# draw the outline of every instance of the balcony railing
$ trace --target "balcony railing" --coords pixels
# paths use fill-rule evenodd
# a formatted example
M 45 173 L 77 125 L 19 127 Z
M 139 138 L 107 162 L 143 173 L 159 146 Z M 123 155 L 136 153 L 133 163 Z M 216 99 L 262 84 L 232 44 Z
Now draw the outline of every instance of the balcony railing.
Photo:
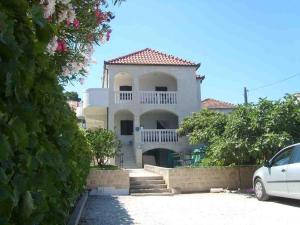
M 139 91 L 138 94 L 139 99 L 138 97 L 139 104 L 157 104 L 172 105 L 177 104 L 177 92 L 175 91 L 166 91 L 168 92 L 160 91 Z M 130 91 L 115 91 L 115 104 L 128 104 L 133 103 L 134 99 L 133 95 L 135 95 L 134 92 Z
M 139 94 L 139 103 L 142 104 L 177 104 L 177 92 L 173 92 L 169 91 L 166 92 L 162 91 L 161 92 L 157 91 L 140 91 Z
M 131 91 L 115 91 L 115 103 L 118 104 L 124 104 L 133 103 L 133 92 Z
M 174 143 L 178 142 L 178 134 L 176 133 L 176 129 L 142 129 L 141 132 L 141 142 L 144 143 Z

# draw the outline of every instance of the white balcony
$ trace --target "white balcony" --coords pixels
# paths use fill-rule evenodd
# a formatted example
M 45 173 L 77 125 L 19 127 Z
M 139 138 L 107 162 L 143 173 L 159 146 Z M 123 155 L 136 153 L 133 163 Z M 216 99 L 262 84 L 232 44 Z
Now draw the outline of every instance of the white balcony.
M 115 98 L 115 104 L 132 104 L 133 102 L 133 92 L 131 91 L 116 91 L 114 92 Z
M 145 104 L 164 105 L 172 105 L 177 104 L 177 92 L 175 91 L 140 91 L 136 93 L 137 92 L 127 91 L 115 91 L 114 94 L 115 104 L 130 104 L 137 103 L 134 101 L 134 97 L 137 93 L 138 95 L 138 104 Z
M 177 92 L 175 91 L 140 91 L 139 94 L 139 103 L 142 104 L 171 104 L 169 105 L 177 104 Z
M 105 88 L 90 88 L 89 90 L 88 88 L 84 94 L 83 106 L 83 110 L 84 109 L 88 107 L 108 107 L 108 93 L 109 89 Z
M 141 142 L 144 143 L 177 143 L 178 141 L 178 134 L 176 133 L 176 129 L 142 129 L 141 132 Z

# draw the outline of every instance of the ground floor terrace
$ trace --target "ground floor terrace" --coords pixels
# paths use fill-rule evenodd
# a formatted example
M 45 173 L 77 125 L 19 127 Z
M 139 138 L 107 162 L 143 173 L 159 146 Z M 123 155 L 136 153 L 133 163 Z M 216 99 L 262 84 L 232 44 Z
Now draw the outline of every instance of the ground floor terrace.
M 268 202 L 259 202 L 252 194 L 229 193 L 202 193 L 200 194 L 185 194 L 170 196 L 97 196 L 90 196 L 88 200 L 80 221 L 79 225 L 114 225 L 118 224 L 127 225 L 177 225 L 181 225 L 185 224 L 194 225 L 200 224 L 211 225 L 271 225 L 278 224 L 291 225 L 298 224 L 299 219 L 300 201 L 279 198 L 275 198 Z
M 140 168 L 145 164 L 167 167 L 174 167 L 178 158 L 178 153 L 189 152 L 193 149 L 188 143 L 186 137 L 179 137 L 176 130 L 179 128 L 180 121 L 184 118 L 173 111 L 164 109 L 155 109 L 143 110 L 137 109 L 133 110 L 127 109 L 108 109 L 99 109 L 85 113 L 85 119 L 87 122 L 87 128 L 93 128 L 102 127 L 108 129 L 113 130 L 122 144 L 121 151 L 119 155 L 114 159 L 113 163 L 125 168 Z

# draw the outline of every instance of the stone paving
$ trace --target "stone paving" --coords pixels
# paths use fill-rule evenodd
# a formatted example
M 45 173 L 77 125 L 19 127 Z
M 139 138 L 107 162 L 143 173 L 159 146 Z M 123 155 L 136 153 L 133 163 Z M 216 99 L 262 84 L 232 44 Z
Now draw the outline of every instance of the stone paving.
M 258 225 L 294 225 L 299 224 L 300 201 L 276 198 L 268 202 L 261 202 L 249 195 L 228 193 L 204 193 L 200 194 L 186 194 L 170 196 L 145 196 L 141 197 L 133 196 L 97 196 L 89 197 L 79 225 L 178 225 Z

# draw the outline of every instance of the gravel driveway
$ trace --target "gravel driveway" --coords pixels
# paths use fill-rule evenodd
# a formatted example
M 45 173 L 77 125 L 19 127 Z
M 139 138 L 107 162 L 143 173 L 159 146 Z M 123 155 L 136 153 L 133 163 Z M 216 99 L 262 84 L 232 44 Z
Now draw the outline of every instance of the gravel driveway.
M 117 196 L 113 197 L 107 196 L 90 196 L 81 219 L 80 225 L 129 225 L 133 224 L 146 225 L 202 225 L 292 225 L 299 224 L 300 201 L 276 198 L 268 202 L 260 202 L 248 195 L 228 193 L 220 193 L 216 194 L 210 193 L 204 193 L 200 194 L 186 194 L 171 196 Z

